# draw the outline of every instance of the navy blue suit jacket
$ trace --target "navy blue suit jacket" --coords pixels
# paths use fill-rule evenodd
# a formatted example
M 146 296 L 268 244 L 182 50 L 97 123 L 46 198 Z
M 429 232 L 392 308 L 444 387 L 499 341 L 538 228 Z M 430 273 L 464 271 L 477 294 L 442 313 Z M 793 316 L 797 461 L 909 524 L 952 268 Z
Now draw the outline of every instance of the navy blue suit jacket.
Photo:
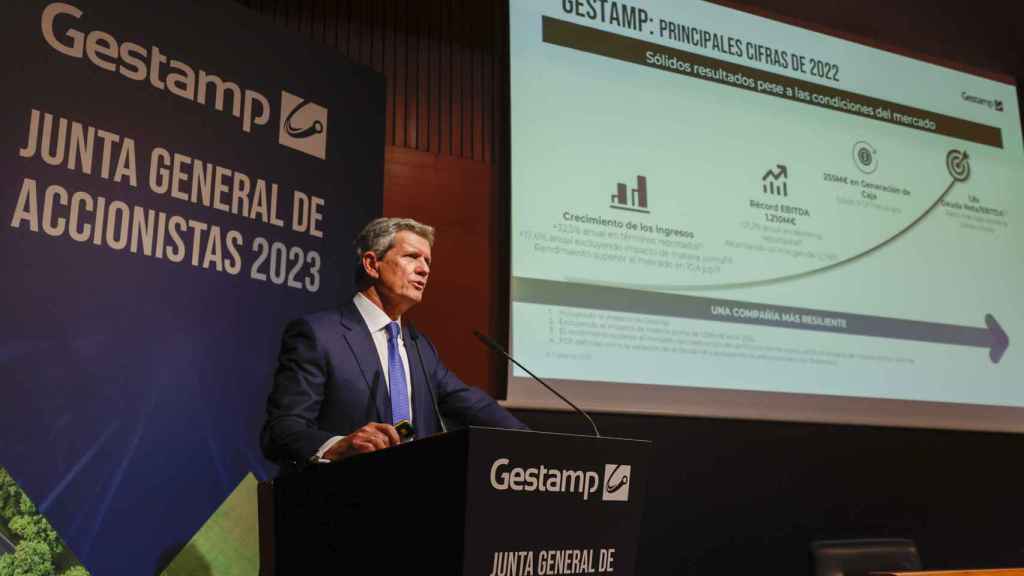
M 266 419 L 261 434 L 261 446 L 266 457 L 282 464 L 304 464 L 332 436 L 349 434 L 368 423 L 390 421 L 390 404 L 382 367 L 369 330 L 353 302 L 349 301 L 339 309 L 320 312 L 290 322 L 285 329 L 272 391 L 268 399 Z M 421 332 L 417 341 L 407 325 L 403 329 L 412 389 L 413 421 L 417 438 L 441 432 L 427 386 L 432 386 L 443 417 L 463 424 L 507 428 L 526 428 L 524 424 L 509 413 L 484 392 L 466 385 L 443 365 L 433 344 Z M 424 382 L 424 370 L 420 364 L 420 353 L 428 380 Z

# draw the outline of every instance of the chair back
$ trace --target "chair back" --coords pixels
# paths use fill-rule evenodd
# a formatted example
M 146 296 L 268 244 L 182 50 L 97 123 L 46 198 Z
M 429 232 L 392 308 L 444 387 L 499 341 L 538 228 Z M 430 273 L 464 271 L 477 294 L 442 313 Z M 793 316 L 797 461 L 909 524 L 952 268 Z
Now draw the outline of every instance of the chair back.
M 885 571 L 910 571 L 921 570 L 921 561 L 915 544 L 911 539 L 861 539 L 816 541 L 810 544 L 815 576 L 867 576 L 870 572 Z

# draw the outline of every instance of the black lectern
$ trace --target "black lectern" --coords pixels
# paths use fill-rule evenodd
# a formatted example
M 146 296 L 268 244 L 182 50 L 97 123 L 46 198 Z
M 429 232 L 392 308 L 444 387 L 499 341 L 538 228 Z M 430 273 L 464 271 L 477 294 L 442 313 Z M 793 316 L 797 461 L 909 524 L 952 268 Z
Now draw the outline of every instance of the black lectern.
M 260 485 L 261 575 L 267 576 L 418 573 L 485 576 L 508 576 L 578 574 L 633 575 L 652 444 L 643 441 L 485 428 L 471 428 L 420 440 L 337 463 L 313 467 Z

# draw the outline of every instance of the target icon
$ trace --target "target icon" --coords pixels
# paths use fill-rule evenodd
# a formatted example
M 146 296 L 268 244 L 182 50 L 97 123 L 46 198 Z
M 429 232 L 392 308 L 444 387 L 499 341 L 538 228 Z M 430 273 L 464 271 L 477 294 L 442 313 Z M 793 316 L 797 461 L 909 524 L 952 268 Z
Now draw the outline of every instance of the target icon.
M 947 153 L 946 160 L 946 164 L 948 172 L 953 179 L 958 182 L 964 182 L 969 178 L 970 174 L 969 156 L 966 151 L 951 150 Z

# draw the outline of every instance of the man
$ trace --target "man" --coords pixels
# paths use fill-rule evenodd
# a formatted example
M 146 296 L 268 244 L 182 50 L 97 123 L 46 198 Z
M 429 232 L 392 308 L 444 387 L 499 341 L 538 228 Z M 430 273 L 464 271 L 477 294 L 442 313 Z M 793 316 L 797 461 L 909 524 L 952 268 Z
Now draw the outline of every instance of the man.
M 267 401 L 267 417 L 260 437 L 266 457 L 283 464 L 336 461 L 352 455 L 386 448 L 401 442 L 394 424 L 410 419 L 418 438 L 441 431 L 429 390 L 433 390 L 442 415 L 467 424 L 509 428 L 526 427 L 483 392 L 465 385 L 441 363 L 435 348 L 425 336 L 399 324 L 404 313 L 422 300 L 430 270 L 434 229 L 411 219 L 379 218 L 367 224 L 356 240 L 358 293 L 337 310 L 324 311 L 291 322 L 285 329 L 272 391 Z

